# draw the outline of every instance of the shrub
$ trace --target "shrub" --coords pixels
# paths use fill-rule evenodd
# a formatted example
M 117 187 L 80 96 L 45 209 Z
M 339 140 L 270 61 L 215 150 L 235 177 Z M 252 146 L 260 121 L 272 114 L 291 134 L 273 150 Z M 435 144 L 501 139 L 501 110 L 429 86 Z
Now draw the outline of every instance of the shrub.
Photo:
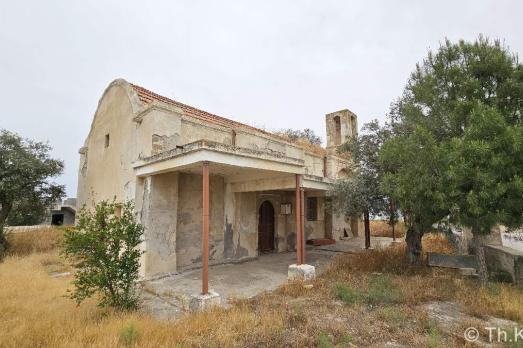
M 96 294 L 100 296 L 99 305 L 103 307 L 108 306 L 123 310 L 132 310 L 138 307 L 139 300 L 135 287 L 135 283 L 138 278 L 139 260 L 142 253 L 138 248 L 143 234 L 143 227 L 135 221 L 133 202 L 126 202 L 121 207 L 121 213 L 118 217 L 115 212 L 120 206 L 113 202 L 102 201 L 95 206 L 94 211 L 83 210 L 79 212 L 78 224 L 75 230 L 67 230 L 64 235 L 64 256 L 73 261 L 73 265 L 76 269 L 74 284 L 75 290 L 70 293 L 70 297 L 80 304 L 83 300 Z

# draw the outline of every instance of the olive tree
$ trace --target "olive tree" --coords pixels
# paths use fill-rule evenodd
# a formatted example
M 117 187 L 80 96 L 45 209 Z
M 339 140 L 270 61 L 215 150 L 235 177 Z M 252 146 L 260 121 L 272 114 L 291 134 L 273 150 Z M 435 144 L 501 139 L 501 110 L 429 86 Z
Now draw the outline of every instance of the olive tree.
M 0 130 L 0 256 L 7 246 L 2 227 L 6 224 L 12 225 L 31 224 L 38 224 L 43 220 L 47 207 L 64 196 L 64 187 L 52 182 L 51 178 L 61 174 L 64 167 L 62 160 L 53 159 L 50 155 L 51 148 L 47 143 L 37 142 L 23 138 L 16 134 L 5 130 Z
M 365 244 L 366 248 L 370 248 L 370 215 L 387 215 L 392 226 L 397 222 L 394 202 L 383 192 L 381 183 L 383 176 L 382 166 L 379 162 L 379 152 L 385 140 L 389 138 L 390 132 L 387 127 L 381 127 L 376 119 L 363 126 L 361 131 L 357 136 L 348 138 L 344 144 L 338 148 L 338 152 L 342 153 L 346 152 L 350 153 L 354 167 L 347 170 L 353 173 L 350 177 L 338 180 L 330 193 L 333 198 L 334 209 L 349 216 L 364 216 Z
M 416 67 L 409 80 L 403 94 L 390 110 L 389 121 L 392 127 L 393 137 L 385 142 L 380 155 L 380 160 L 385 169 L 384 188 L 399 204 L 407 219 L 407 251 L 415 260 L 421 251 L 421 237 L 436 222 L 444 217 L 449 217 L 451 221 L 471 228 L 474 238 L 481 267 L 480 274 L 484 281 L 486 276 L 482 242 L 482 236 L 489 233 L 494 225 L 501 224 L 516 226 L 523 223 L 523 159 L 522 136 L 523 69 L 516 56 L 499 42 L 480 37 L 474 42 L 461 41 L 454 43 L 446 40 L 436 52 L 432 52 Z

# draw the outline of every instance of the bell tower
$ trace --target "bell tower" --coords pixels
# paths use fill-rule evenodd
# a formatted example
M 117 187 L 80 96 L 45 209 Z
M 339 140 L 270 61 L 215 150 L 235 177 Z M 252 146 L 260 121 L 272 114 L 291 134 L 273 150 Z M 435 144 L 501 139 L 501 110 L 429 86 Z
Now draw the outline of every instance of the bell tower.
M 345 142 L 347 137 L 353 137 L 357 135 L 357 116 L 348 109 L 344 109 L 339 111 L 327 114 L 326 117 L 327 149 L 329 154 L 335 154 L 338 146 L 339 146 Z

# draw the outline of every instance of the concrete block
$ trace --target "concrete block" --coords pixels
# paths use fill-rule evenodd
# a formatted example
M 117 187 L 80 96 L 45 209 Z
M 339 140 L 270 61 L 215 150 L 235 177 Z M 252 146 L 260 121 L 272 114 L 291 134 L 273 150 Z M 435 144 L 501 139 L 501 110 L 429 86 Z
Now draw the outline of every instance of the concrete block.
M 461 275 L 467 277 L 473 277 L 477 276 L 477 272 L 475 268 L 460 268 L 459 270 Z
M 428 265 L 430 266 L 450 268 L 458 268 L 456 269 L 465 268 L 472 268 L 476 269 L 478 268 L 476 256 L 472 255 L 449 255 L 437 253 L 430 252 L 428 255 Z
M 201 294 L 191 296 L 189 303 L 189 309 L 192 311 L 203 311 L 215 306 L 220 306 L 221 302 L 221 298 L 219 294 L 213 291 L 209 291 L 209 293 L 205 294 Z
M 288 271 L 288 280 L 309 280 L 314 279 L 316 274 L 315 271 L 315 267 L 311 265 L 305 264 L 299 265 L 293 264 L 289 266 Z

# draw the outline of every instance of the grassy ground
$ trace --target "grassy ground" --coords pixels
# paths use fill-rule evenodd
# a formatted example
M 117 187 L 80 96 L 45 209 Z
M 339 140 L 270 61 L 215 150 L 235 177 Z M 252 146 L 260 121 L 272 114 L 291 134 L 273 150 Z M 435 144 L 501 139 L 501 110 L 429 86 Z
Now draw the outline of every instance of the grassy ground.
M 342 255 L 336 258 L 326 272 L 307 286 L 300 282 L 288 283 L 272 293 L 266 293 L 249 300 L 236 300 L 229 309 L 215 309 L 207 313 L 190 314 L 175 322 L 160 322 L 142 313 L 126 314 L 98 308 L 93 300 L 78 306 L 64 296 L 72 277 L 51 277 L 52 274 L 68 271 L 69 267 L 59 258 L 57 249 L 29 253 L 14 250 L 0 265 L 0 347 L 114 347 L 118 346 L 161 347 L 183 346 L 236 347 L 255 346 L 326 347 L 358 345 L 380 347 L 391 341 L 411 346 L 428 347 L 463 346 L 462 332 L 453 336 L 443 332 L 425 312 L 419 310 L 419 305 L 431 301 L 454 301 L 462 305 L 465 311 L 477 316 L 492 315 L 523 322 L 523 292 L 508 284 L 494 284 L 482 289 L 472 280 L 462 279 L 452 271 L 410 266 L 403 259 L 403 246 L 399 244 L 391 248 L 357 255 Z M 427 251 L 452 252 L 450 246 L 442 236 L 427 235 L 423 240 Z M 31 250 L 26 243 L 20 243 L 24 250 Z M 61 233 L 57 231 L 53 238 L 59 239 Z

